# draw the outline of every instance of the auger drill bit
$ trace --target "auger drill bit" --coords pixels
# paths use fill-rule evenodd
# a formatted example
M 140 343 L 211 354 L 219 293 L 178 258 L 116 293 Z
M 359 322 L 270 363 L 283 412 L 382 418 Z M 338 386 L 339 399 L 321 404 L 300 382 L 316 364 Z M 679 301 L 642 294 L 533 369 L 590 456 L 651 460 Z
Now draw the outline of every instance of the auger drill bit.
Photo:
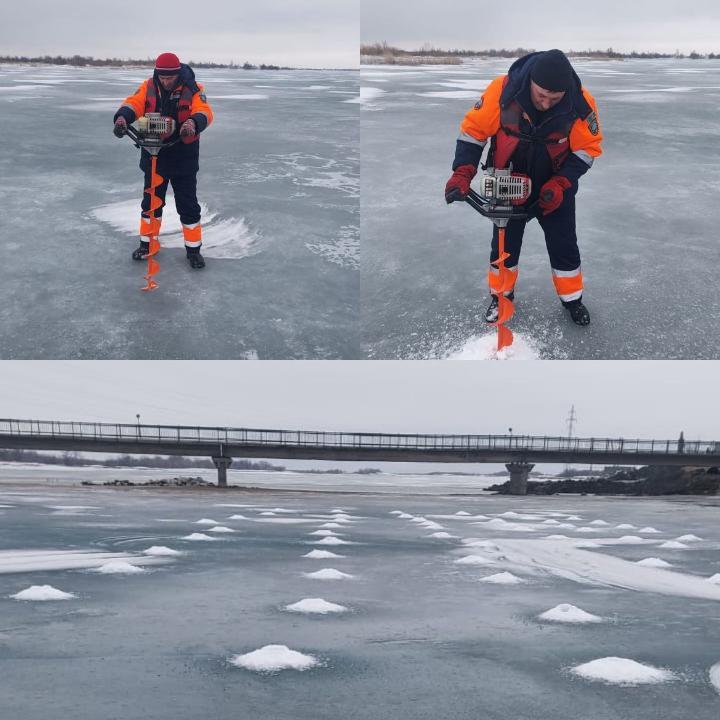
M 163 203 L 155 193 L 155 188 L 159 186 L 163 183 L 163 178 L 156 172 L 157 156 L 153 155 L 151 158 L 151 164 L 150 187 L 143 190 L 150 195 L 150 206 L 149 210 L 150 222 L 150 226 L 148 236 L 149 248 L 146 257 L 148 261 L 147 273 L 144 277 L 146 281 L 146 286 L 140 289 L 146 292 L 152 291 L 156 289 L 158 285 L 154 278 L 159 271 L 160 265 L 158 261 L 153 258 L 159 252 L 160 244 L 158 237 L 160 226 L 160 220 L 155 215 L 155 210 L 162 207 Z

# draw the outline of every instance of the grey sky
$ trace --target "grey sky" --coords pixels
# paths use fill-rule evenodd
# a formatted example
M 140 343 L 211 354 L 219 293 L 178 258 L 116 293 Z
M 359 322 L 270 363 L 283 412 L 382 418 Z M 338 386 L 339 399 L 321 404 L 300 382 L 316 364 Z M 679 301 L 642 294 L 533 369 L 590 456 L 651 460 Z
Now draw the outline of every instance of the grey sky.
M 4 361 L 0 375 L 0 417 L 89 420 L 133 423 L 138 412 L 143 423 L 192 424 L 421 433 L 505 433 L 510 426 L 515 433 L 563 435 L 570 406 L 574 403 L 578 417 L 576 435 L 676 438 L 682 429 L 688 439 L 720 440 L 720 382 L 720 363 L 684 361 L 486 362 L 304 362 L 300 361 L 250 362 L 34 362 Z
M 299 67 L 356 67 L 358 63 L 359 28 L 359 0 L 264 0 L 257 2 L 230 0 L 175 0 L 171 2 L 120 3 L 110 0 L 24 0 L 20 2 L 3 2 L 0 8 L 0 53 L 13 55 L 76 54 L 100 57 L 139 58 L 154 57 L 162 51 L 175 51 L 182 60 L 229 62 L 271 63 Z
M 720 52 L 720 10 L 715 0 L 697 0 L 691 3 L 675 0 L 607 0 L 600 3 L 552 0 L 491 3 L 474 0 L 454 0 L 450 5 L 432 0 L 361 0 L 361 37 L 364 42 L 384 41 L 407 48 L 417 48 L 426 43 L 445 48 L 510 48 L 523 47 L 541 50 L 556 47 L 566 50 L 603 49 L 610 47 L 621 51 L 644 50 L 667 52 L 696 50 L 700 52 Z

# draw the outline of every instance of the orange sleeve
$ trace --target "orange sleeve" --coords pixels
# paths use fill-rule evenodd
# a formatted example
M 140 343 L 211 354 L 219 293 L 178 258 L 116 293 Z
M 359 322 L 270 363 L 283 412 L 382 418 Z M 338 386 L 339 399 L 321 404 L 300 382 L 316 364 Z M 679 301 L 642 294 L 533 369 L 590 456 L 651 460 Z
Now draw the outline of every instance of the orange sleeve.
M 500 98 L 502 93 L 505 76 L 501 76 L 494 79 L 487 88 L 478 102 L 465 116 L 460 127 L 460 140 L 466 139 L 471 142 L 476 141 L 483 143 L 498 132 L 500 125 Z M 470 136 L 465 138 L 462 136 Z
M 127 107 L 135 112 L 135 119 L 136 119 L 144 115 L 148 80 L 145 80 L 138 88 L 134 94 L 127 97 L 124 101 L 122 107 Z
M 602 154 L 601 144 L 603 139 L 602 131 L 600 127 L 596 103 L 592 95 L 583 87 L 582 91 L 585 99 L 593 110 L 586 118 L 576 120 L 571 130 L 569 138 L 571 151 L 578 155 L 587 162 L 589 160 L 588 164 L 592 164 L 592 160 Z
M 191 115 L 199 113 L 204 115 L 207 119 L 207 125 L 211 124 L 213 120 L 213 112 L 208 102 L 202 85 L 198 84 L 199 91 L 193 95 L 191 106 Z

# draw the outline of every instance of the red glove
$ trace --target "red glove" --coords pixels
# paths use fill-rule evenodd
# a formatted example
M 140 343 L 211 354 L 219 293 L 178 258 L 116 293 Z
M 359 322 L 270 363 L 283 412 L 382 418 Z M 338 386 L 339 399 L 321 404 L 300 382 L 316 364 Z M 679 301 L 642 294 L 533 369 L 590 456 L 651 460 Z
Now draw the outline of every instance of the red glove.
M 179 132 L 181 137 L 191 137 L 196 134 L 196 127 L 195 122 L 192 118 L 188 118 L 182 125 Z
M 572 184 L 566 177 L 559 175 L 555 175 L 541 187 L 538 205 L 544 211 L 544 215 L 551 213 L 559 208 L 563 201 L 564 197 L 564 191 L 570 188 Z
M 477 168 L 469 163 L 456 168 L 447 183 L 445 189 L 445 197 L 448 204 L 458 200 L 464 200 L 470 190 L 470 184 L 477 172 Z
M 120 116 L 115 122 L 113 131 L 116 137 L 121 138 L 127 133 L 127 123 L 124 117 Z

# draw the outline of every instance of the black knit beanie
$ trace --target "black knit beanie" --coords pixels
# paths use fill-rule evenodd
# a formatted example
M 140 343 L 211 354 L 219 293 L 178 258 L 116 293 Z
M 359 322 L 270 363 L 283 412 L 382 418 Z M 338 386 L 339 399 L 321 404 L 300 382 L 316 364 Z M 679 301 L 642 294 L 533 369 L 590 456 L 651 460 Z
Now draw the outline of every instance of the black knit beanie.
M 563 52 L 557 48 L 544 52 L 538 56 L 531 70 L 531 79 L 539 86 L 549 92 L 565 92 L 571 89 L 573 78 L 573 70 L 569 61 Z

